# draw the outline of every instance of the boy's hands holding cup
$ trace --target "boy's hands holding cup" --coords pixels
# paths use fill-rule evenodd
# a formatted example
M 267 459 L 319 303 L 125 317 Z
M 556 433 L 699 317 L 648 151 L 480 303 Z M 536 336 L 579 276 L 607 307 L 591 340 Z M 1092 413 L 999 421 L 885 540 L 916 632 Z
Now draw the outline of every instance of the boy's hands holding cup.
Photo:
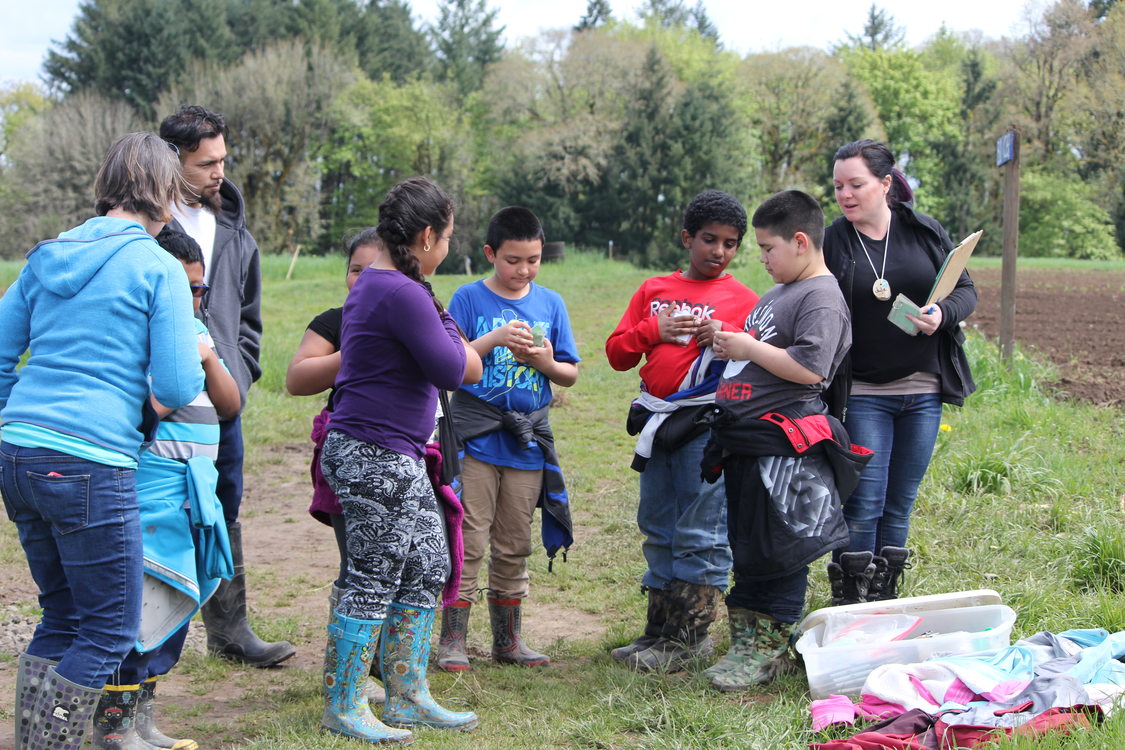
M 531 345 L 521 352 L 513 351 L 513 356 L 518 363 L 529 365 L 543 372 L 554 364 L 554 357 L 553 346 L 549 338 L 544 336 L 541 340 L 541 345 Z
M 530 325 L 525 321 L 516 319 L 509 322 L 493 330 L 490 335 L 496 338 L 491 342 L 493 346 L 505 346 L 518 358 L 523 355 L 533 346 L 533 336 Z
M 670 305 L 659 312 L 658 317 L 658 326 L 661 342 L 672 343 L 681 346 L 687 346 L 696 332 L 698 324 L 693 314 L 685 311 L 677 311 Z

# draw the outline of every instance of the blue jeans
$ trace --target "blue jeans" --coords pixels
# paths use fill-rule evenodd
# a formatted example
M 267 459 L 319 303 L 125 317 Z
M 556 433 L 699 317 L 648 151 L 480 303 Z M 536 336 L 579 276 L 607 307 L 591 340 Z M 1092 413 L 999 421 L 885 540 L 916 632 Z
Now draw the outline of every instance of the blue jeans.
M 700 462 L 710 433 L 705 433 L 670 452 L 656 445 L 640 477 L 640 496 L 637 519 L 640 530 L 644 536 L 643 551 L 648 567 L 642 581 L 645 587 L 663 589 L 673 580 L 715 586 L 725 590 L 728 584 L 732 561 L 727 535 L 727 515 L 725 490 L 722 480 L 710 485 L 701 480 Z
M 804 606 L 807 589 L 808 565 L 795 572 L 778 578 L 763 580 L 740 580 L 736 571 L 733 585 L 725 600 L 728 607 L 741 608 L 769 616 L 783 623 L 795 623 L 800 619 Z
M 94 689 L 101 689 L 133 645 L 139 630 L 143 566 L 143 548 L 133 470 L 100 464 L 48 449 L 17 446 L 0 442 L 0 487 L 8 517 L 15 522 L 33 579 L 38 586 L 43 618 L 26 650 L 28 654 L 58 662 L 57 672 L 71 682 Z
M 133 650 L 124 659 L 114 674 L 112 680 L 113 685 L 131 685 L 138 684 L 150 678 L 167 674 L 179 662 L 189 629 L 190 623 L 185 623 L 182 627 L 170 636 L 156 649 L 143 653 Z
M 852 442 L 874 450 L 874 455 L 861 474 L 857 488 L 845 504 L 844 513 L 851 536 L 849 551 L 871 551 L 877 554 L 885 546 L 906 546 L 910 516 L 919 486 L 928 468 L 941 421 L 942 405 L 939 393 L 898 396 L 852 395 L 848 400 L 845 425 Z
M 219 475 L 216 488 L 216 493 L 223 508 L 225 521 L 229 525 L 237 522 L 243 493 L 243 476 L 244 448 L 241 425 L 241 415 L 220 423 L 220 440 L 215 465 Z

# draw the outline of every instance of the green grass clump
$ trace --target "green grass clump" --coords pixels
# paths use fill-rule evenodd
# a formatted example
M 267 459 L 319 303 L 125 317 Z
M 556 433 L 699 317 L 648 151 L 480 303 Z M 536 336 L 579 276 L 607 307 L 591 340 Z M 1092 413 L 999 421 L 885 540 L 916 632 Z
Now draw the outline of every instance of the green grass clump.
M 1080 586 L 1092 590 L 1104 589 L 1112 593 L 1125 594 L 1125 525 L 1101 525 L 1087 529 L 1076 545 L 1072 577 Z
M 951 457 L 950 475 L 951 487 L 955 492 L 972 495 L 993 494 L 1009 495 L 1017 488 L 1035 487 L 1037 492 L 1057 491 L 1060 484 L 1052 475 L 1043 458 L 1037 451 L 1025 443 L 1025 435 L 1015 440 L 1003 437 L 992 439 L 984 449 L 974 449 Z

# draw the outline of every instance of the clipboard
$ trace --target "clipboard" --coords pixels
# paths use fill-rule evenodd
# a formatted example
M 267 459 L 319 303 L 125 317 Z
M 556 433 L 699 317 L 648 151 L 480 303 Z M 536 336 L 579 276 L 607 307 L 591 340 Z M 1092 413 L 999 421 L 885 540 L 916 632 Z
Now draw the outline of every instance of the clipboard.
M 964 239 L 961 243 L 946 256 L 924 305 L 919 306 L 900 293 L 893 302 L 887 319 L 909 335 L 916 335 L 919 329 L 908 319 L 906 315 L 918 316 L 922 310 L 948 296 L 954 289 L 969 259 L 979 240 L 983 230 L 979 230 Z

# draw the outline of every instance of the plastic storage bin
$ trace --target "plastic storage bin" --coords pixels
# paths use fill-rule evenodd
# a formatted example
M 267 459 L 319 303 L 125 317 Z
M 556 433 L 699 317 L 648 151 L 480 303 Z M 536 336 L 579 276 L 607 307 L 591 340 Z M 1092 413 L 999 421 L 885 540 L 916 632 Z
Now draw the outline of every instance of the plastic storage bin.
M 977 590 L 827 608 L 812 612 L 798 627 L 799 637 L 794 647 L 803 658 L 812 698 L 817 699 L 833 694 L 858 696 L 866 677 L 878 666 L 895 663 L 908 664 L 936 657 L 994 651 L 1009 645 L 1016 612 L 1001 604 L 999 594 L 990 590 Z M 828 644 L 822 643 L 825 627 L 833 613 L 866 614 L 910 614 L 921 618 L 918 624 L 904 640 L 857 645 L 847 642 Z

